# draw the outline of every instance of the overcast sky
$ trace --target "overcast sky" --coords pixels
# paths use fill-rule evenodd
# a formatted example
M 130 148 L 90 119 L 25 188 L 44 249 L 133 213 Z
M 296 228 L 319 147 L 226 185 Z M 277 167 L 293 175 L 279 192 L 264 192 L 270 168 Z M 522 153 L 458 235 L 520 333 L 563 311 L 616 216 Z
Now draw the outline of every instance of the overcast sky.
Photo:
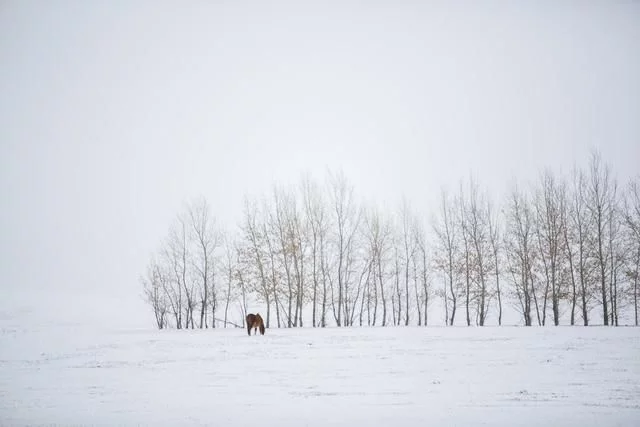
M 273 182 L 291 182 L 307 171 L 321 178 L 325 168 L 342 169 L 361 195 L 392 207 L 403 193 L 419 211 L 426 213 L 442 185 L 453 187 L 471 172 L 495 195 L 505 191 L 512 179 L 532 180 L 543 166 L 568 173 L 574 162 L 583 163 L 592 148 L 599 149 L 622 180 L 640 171 L 640 1 L 378 1 L 374 2 L 156 1 L 11 1 L 0 2 L 0 261 L 2 296 L 48 298 L 48 289 L 64 295 L 80 291 L 91 298 L 111 293 L 134 305 L 139 303 L 139 276 L 185 200 L 204 194 L 222 223 L 236 223 L 245 193 L 263 194 Z

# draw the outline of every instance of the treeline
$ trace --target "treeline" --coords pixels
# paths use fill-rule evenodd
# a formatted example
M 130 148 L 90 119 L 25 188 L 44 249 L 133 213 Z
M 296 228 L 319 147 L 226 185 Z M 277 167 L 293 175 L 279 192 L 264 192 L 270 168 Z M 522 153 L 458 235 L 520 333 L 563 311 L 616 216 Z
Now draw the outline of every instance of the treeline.
M 265 306 L 266 327 L 381 325 L 428 325 L 431 302 L 439 301 L 447 325 L 462 321 L 468 325 L 485 325 L 491 312 L 496 323 L 501 326 L 505 307 L 517 309 L 523 325 L 559 325 L 564 317 L 570 325 L 595 323 L 618 326 L 621 315 L 628 314 L 637 327 L 640 274 L 640 181 L 638 177 L 620 186 L 598 154 L 592 154 L 588 166 L 563 177 L 544 170 L 537 181 L 523 188 L 514 184 L 500 204 L 494 203 L 472 178 L 461 184 L 456 192 L 443 191 L 438 206 L 428 218 L 418 215 L 405 200 L 395 212 L 358 202 L 352 186 L 342 174 L 329 174 L 323 185 L 307 177 L 293 188 L 275 186 L 269 195 L 260 199 L 246 199 L 237 233 L 220 230 L 205 199 L 195 200 L 178 215 L 141 281 L 158 328 L 204 328 L 230 324 L 230 314 L 239 312 L 241 324 L 251 301 Z

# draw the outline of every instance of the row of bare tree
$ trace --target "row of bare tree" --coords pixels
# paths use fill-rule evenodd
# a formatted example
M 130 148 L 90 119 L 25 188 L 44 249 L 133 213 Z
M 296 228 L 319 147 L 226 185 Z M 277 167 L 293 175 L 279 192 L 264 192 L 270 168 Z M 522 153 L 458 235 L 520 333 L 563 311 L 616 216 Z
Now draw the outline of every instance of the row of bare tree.
M 431 301 L 441 302 L 446 324 L 453 325 L 461 311 L 466 324 L 485 325 L 490 312 L 501 326 L 505 304 L 518 310 L 524 325 L 560 324 L 564 314 L 570 323 L 588 325 L 595 311 L 602 314 L 603 325 L 618 325 L 621 313 L 629 309 L 637 326 L 640 276 L 640 182 L 637 178 L 621 189 L 598 154 L 593 154 L 586 170 L 576 170 L 568 180 L 545 170 L 535 184 L 524 189 L 515 185 L 499 207 L 470 178 L 454 195 L 443 191 L 438 209 L 425 226 L 405 199 L 396 213 L 389 215 L 378 208 L 360 203 L 343 174 L 329 174 L 324 187 L 306 176 L 297 188 L 274 187 L 270 196 L 246 201 L 238 234 L 225 233 L 218 228 L 205 199 L 195 200 L 178 216 L 142 279 L 146 296 L 159 328 L 204 328 L 230 324 L 229 317 L 238 313 L 242 324 L 248 305 L 254 302 L 265 306 L 267 327 L 382 325 L 427 325 Z

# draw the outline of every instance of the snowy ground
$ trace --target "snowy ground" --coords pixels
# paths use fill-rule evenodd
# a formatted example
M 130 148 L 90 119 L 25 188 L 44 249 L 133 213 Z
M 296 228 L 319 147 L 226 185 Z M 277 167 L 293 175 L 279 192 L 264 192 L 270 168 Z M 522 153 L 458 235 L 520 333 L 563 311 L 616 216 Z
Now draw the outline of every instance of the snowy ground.
M 520 327 L 444 328 L 269 329 L 265 336 L 247 336 L 243 329 L 180 331 L 143 331 L 93 330 L 74 325 L 26 330 L 4 324 L 0 338 L 0 425 L 117 425 L 314 426 L 339 425 L 398 426 L 413 425 L 452 426 L 636 426 L 640 425 L 640 328 L 569 327 L 525 328 Z

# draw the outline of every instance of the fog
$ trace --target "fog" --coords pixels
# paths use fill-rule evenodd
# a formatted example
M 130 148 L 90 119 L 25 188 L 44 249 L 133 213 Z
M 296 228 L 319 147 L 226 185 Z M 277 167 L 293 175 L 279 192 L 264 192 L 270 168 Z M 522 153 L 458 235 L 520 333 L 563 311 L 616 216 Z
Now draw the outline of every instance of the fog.
M 429 215 L 442 187 L 454 188 L 471 174 L 497 199 L 515 182 L 533 181 L 544 167 L 567 174 L 575 164 L 585 164 L 592 150 L 598 150 L 621 182 L 638 173 L 640 142 L 640 2 L 551 1 L 533 2 L 259 2 L 150 2 L 13 1 L 0 4 L 0 218 L 0 270 L 3 310 L 46 319 L 106 319 L 132 326 L 152 326 L 151 313 L 144 311 L 139 278 L 183 203 L 199 195 L 206 197 L 221 225 L 235 230 L 246 194 L 266 194 L 274 183 L 296 183 L 304 172 L 323 180 L 326 170 L 343 170 L 360 197 L 393 209 L 405 195 L 419 214 Z

